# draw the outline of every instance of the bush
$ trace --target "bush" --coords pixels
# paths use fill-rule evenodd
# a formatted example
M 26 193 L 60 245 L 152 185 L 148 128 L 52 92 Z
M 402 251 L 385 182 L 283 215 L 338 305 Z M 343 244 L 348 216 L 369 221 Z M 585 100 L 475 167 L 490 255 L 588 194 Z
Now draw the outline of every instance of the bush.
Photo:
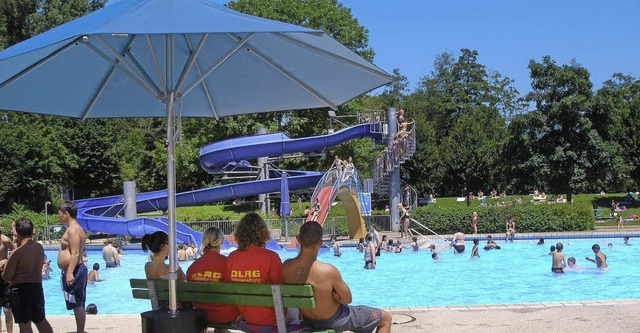
M 575 203 L 573 204 L 559 204 L 549 205 L 545 204 L 533 205 L 527 204 L 502 207 L 443 207 L 436 205 L 430 205 L 418 208 L 412 212 L 412 217 L 437 233 L 451 233 L 457 231 L 472 232 L 471 219 L 473 211 L 478 211 L 478 233 L 504 233 L 506 222 L 510 216 L 513 216 L 518 232 L 549 232 L 593 230 L 595 226 L 595 220 L 591 205 L 587 203 Z M 428 232 L 418 225 L 412 225 L 420 232 Z

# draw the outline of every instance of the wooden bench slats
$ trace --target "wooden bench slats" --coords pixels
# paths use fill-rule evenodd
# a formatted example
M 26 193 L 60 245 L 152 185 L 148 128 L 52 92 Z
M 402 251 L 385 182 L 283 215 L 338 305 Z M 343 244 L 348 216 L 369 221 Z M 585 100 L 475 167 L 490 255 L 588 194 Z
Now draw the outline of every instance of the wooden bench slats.
M 217 283 L 176 281 L 177 301 L 186 302 L 265 306 L 274 306 L 271 284 L 231 283 Z M 313 296 L 313 288 L 309 285 L 292 285 L 284 284 L 280 286 L 282 297 L 282 306 L 286 308 L 315 308 L 315 300 Z M 148 280 L 144 279 L 129 279 L 133 297 L 137 299 L 150 299 Z M 157 300 L 167 300 L 169 296 L 168 280 L 153 280 Z M 332 330 L 307 328 L 300 333 L 336 333 Z M 219 328 L 236 329 L 233 325 L 223 324 L 208 324 L 212 328 Z
M 241 305 L 273 306 L 273 299 L 271 295 L 253 295 L 247 294 L 243 295 L 218 293 L 208 293 L 188 292 L 178 289 L 177 301 L 184 302 L 213 303 Z M 283 296 L 283 306 L 287 308 L 315 308 L 315 300 L 311 297 L 297 297 Z M 150 299 L 148 289 L 132 289 L 133 298 L 140 299 Z M 156 290 L 157 297 L 161 300 L 165 300 L 169 298 L 169 294 L 168 290 Z
M 272 292 L 269 284 L 245 284 L 224 282 L 218 283 L 176 281 L 176 288 L 181 291 L 190 292 L 220 293 L 243 294 L 268 295 L 270 296 Z M 283 296 L 309 297 L 313 297 L 313 288 L 309 285 L 299 285 L 283 284 L 281 287 L 281 292 Z M 130 284 L 132 288 L 147 289 L 147 280 L 143 279 L 131 279 Z M 168 290 L 168 280 L 155 280 L 154 284 L 157 290 Z

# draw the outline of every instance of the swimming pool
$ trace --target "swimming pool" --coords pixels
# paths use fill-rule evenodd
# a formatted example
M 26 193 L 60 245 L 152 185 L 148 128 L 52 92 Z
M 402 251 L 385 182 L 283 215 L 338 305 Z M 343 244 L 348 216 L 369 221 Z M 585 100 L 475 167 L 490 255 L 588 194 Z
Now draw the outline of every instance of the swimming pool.
M 640 298 L 640 289 L 634 287 L 640 277 L 640 271 L 636 267 L 640 259 L 640 243 L 625 247 L 620 239 L 563 240 L 566 257 L 573 256 L 584 270 L 558 275 L 550 272 L 551 259 L 548 254 L 551 241 L 539 246 L 532 241 L 509 243 L 499 242 L 502 250 L 480 251 L 481 259 L 469 260 L 471 242 L 466 243 L 467 252 L 455 256 L 451 250 L 440 253 L 442 261 L 433 261 L 428 251 L 412 252 L 406 249 L 401 253 L 382 253 L 375 270 L 363 270 L 363 255 L 352 248 L 343 248 L 343 257 L 334 257 L 332 253 L 320 253 L 319 260 L 333 264 L 339 269 L 343 278 L 350 287 L 353 295 L 353 304 L 365 304 L 378 307 L 403 307 L 517 303 L 600 300 Z M 100 269 L 100 277 L 107 280 L 87 286 L 87 304 L 96 303 L 100 314 L 134 314 L 150 310 L 149 300 L 136 300 L 132 298 L 128 279 L 133 278 L 143 278 L 147 255 L 139 250 L 125 250 L 121 268 Z M 51 280 L 44 281 L 47 315 L 72 314 L 65 308 L 60 286 L 60 270 L 55 266 Z M 585 255 L 593 258 L 591 246 L 597 242 L 608 257 L 609 269 L 606 273 L 595 269 L 595 264 L 584 260 Z M 89 268 L 96 262 L 104 266 L 100 250 L 89 250 L 88 257 Z M 296 256 L 294 252 L 280 252 L 282 260 Z M 55 263 L 57 252 L 47 250 L 47 255 Z M 180 264 L 185 272 L 190 262 Z M 615 245 L 611 248 L 606 247 L 609 242 Z

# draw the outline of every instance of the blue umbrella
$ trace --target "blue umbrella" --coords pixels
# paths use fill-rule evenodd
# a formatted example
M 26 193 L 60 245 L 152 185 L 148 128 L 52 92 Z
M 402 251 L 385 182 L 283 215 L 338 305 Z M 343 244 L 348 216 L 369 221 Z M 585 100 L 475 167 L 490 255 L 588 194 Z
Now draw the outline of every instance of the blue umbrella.
M 289 186 L 287 173 L 283 170 L 281 180 L 281 188 L 280 192 L 281 196 L 280 209 L 280 216 L 284 216 L 285 232 L 285 239 L 288 239 L 289 235 L 288 234 L 288 223 L 287 216 L 289 216 L 291 211 L 290 204 Z
M 173 314 L 176 308 L 175 288 L 176 270 L 175 214 L 174 117 L 179 116 L 219 118 L 223 116 L 285 110 L 324 108 L 333 109 L 359 95 L 391 82 L 391 76 L 365 60 L 321 31 L 238 13 L 208 0 L 122 0 L 85 16 L 52 29 L 0 52 L 0 109 L 81 118 L 136 117 L 167 117 L 167 202 L 170 255 L 170 307 Z

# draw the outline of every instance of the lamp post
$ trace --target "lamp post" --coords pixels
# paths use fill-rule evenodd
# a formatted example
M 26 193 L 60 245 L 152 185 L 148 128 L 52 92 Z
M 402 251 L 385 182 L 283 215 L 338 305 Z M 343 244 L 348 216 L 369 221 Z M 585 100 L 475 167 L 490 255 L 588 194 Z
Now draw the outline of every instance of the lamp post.
M 47 201 L 45 204 L 45 225 L 44 236 L 45 240 L 48 240 L 48 214 L 47 205 L 51 205 L 51 202 Z

